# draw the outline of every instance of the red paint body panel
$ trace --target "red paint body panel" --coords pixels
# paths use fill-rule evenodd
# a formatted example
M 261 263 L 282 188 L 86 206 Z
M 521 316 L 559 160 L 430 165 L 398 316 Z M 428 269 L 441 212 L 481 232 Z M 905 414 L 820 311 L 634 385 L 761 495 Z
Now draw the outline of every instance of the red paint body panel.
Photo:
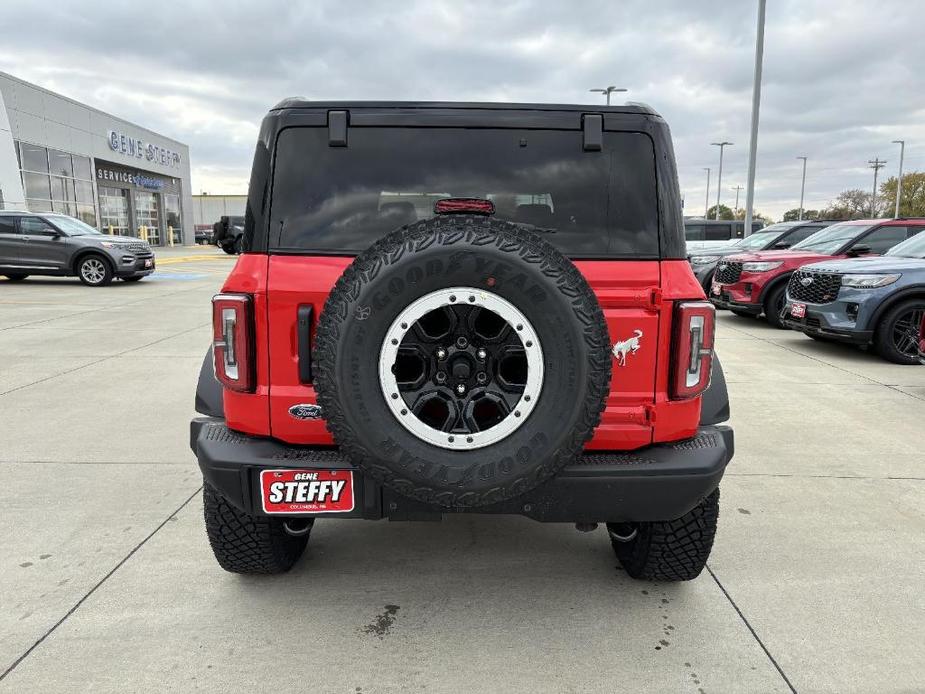
M 640 334 L 638 351 L 627 354 L 624 366 L 614 357 L 611 390 L 600 424 L 587 446 L 588 450 L 631 450 L 655 443 L 694 436 L 700 419 L 700 399 L 669 401 L 667 392 L 671 357 L 672 308 L 675 301 L 703 298 L 703 292 L 685 259 L 669 261 L 575 261 L 597 296 L 607 323 L 612 344 Z M 311 305 L 316 322 L 330 291 L 353 257 L 262 255 L 242 255 L 222 291 L 254 293 L 257 324 L 257 392 L 251 395 L 225 392 L 226 415 L 232 429 L 269 436 L 293 444 L 333 445 L 323 420 L 297 420 L 287 412 L 292 405 L 317 403 L 314 387 L 299 383 L 297 350 L 296 319 L 299 306 Z
M 241 393 L 224 389 L 224 407 L 227 424 L 232 429 L 250 434 L 267 435 L 270 430 L 269 391 L 270 382 L 267 322 L 267 300 L 266 291 L 268 268 L 268 255 L 247 254 L 240 256 L 222 288 L 222 293 L 250 293 L 254 299 L 256 375 L 255 393 Z
M 769 250 L 752 253 L 746 253 L 728 256 L 722 259 L 723 261 L 742 262 L 768 261 L 773 262 L 781 261 L 782 265 L 770 271 L 753 273 L 743 271 L 738 282 L 729 284 L 714 283 L 721 287 L 723 292 L 728 293 L 731 300 L 737 303 L 760 305 L 764 298 L 763 293 L 765 288 L 776 279 L 784 275 L 788 275 L 803 265 L 824 260 L 843 259 L 848 255 L 828 255 L 787 250 Z M 751 292 L 747 291 L 746 285 L 751 285 Z

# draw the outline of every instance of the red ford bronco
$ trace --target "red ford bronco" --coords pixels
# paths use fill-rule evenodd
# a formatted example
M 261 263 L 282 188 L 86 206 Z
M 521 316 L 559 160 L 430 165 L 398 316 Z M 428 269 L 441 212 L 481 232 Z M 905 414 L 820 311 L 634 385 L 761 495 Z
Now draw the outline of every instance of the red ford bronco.
M 315 518 L 422 520 L 453 513 L 520 514 L 544 522 L 570 522 L 583 531 L 605 522 L 617 557 L 631 577 L 658 580 L 689 580 L 701 573 L 711 549 L 717 524 L 720 479 L 734 451 L 725 381 L 713 351 L 714 311 L 688 265 L 674 156 L 667 124 L 653 111 L 640 105 L 606 107 L 500 104 L 317 102 L 289 99 L 273 108 L 262 123 L 250 181 L 241 256 L 213 303 L 214 342 L 200 375 L 190 441 L 204 476 L 205 524 L 218 564 L 236 573 L 272 573 L 289 570 L 302 554 Z

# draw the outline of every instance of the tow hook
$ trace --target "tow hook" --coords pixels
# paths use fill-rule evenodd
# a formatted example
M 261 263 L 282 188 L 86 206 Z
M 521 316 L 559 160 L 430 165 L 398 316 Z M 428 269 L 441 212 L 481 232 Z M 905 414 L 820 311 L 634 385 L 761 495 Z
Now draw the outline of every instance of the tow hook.
M 313 524 L 313 519 L 300 519 L 292 519 L 283 522 L 283 528 L 290 536 L 298 537 L 306 535 L 311 531 Z
M 599 523 L 582 523 L 580 522 L 575 524 L 576 530 L 580 532 L 591 532 L 597 529 Z

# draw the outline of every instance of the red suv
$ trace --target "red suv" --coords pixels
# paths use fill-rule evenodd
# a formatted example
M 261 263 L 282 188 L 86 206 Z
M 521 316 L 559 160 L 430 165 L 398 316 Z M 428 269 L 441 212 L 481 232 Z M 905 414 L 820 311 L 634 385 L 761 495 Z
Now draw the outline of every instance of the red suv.
M 873 254 L 881 254 L 925 228 L 925 219 L 897 219 L 893 220 L 857 220 L 838 223 L 821 230 L 787 250 L 772 250 L 726 256 L 717 264 L 709 299 L 719 308 L 728 309 L 739 316 L 757 316 L 764 313 L 769 323 L 779 328 L 784 328 L 780 314 L 784 305 L 788 281 L 793 271 L 806 264 L 823 260 Z
M 569 522 L 586 531 L 606 522 L 616 555 L 632 577 L 666 581 L 692 579 L 705 567 L 716 529 L 720 480 L 734 448 L 725 383 L 713 353 L 714 313 L 686 259 L 681 204 L 669 131 L 663 119 L 646 107 L 404 103 L 318 103 L 292 99 L 275 107 L 262 123 L 250 181 L 241 255 L 213 305 L 214 343 L 201 372 L 190 439 L 204 478 L 205 525 L 219 565 L 237 573 L 271 573 L 288 570 L 302 554 L 315 519 L 432 520 L 449 513 L 519 514 L 544 522 Z

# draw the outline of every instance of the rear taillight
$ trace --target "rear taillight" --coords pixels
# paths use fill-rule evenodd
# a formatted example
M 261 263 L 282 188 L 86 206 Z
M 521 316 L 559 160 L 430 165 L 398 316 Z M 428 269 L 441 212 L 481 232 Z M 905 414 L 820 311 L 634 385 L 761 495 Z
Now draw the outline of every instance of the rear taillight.
M 213 297 L 213 345 L 214 365 L 216 378 L 227 388 L 241 392 L 253 392 L 255 383 L 254 334 L 254 323 L 251 296 L 244 294 L 220 294 Z
M 706 390 L 710 383 L 713 354 L 715 323 L 715 310 L 712 304 L 700 301 L 679 303 L 675 305 L 674 328 L 672 345 L 673 361 L 670 389 L 672 399 L 688 399 L 698 396 Z
M 438 200 L 435 204 L 434 211 L 437 214 L 472 214 L 491 215 L 496 211 L 492 200 L 477 198 L 447 198 Z

